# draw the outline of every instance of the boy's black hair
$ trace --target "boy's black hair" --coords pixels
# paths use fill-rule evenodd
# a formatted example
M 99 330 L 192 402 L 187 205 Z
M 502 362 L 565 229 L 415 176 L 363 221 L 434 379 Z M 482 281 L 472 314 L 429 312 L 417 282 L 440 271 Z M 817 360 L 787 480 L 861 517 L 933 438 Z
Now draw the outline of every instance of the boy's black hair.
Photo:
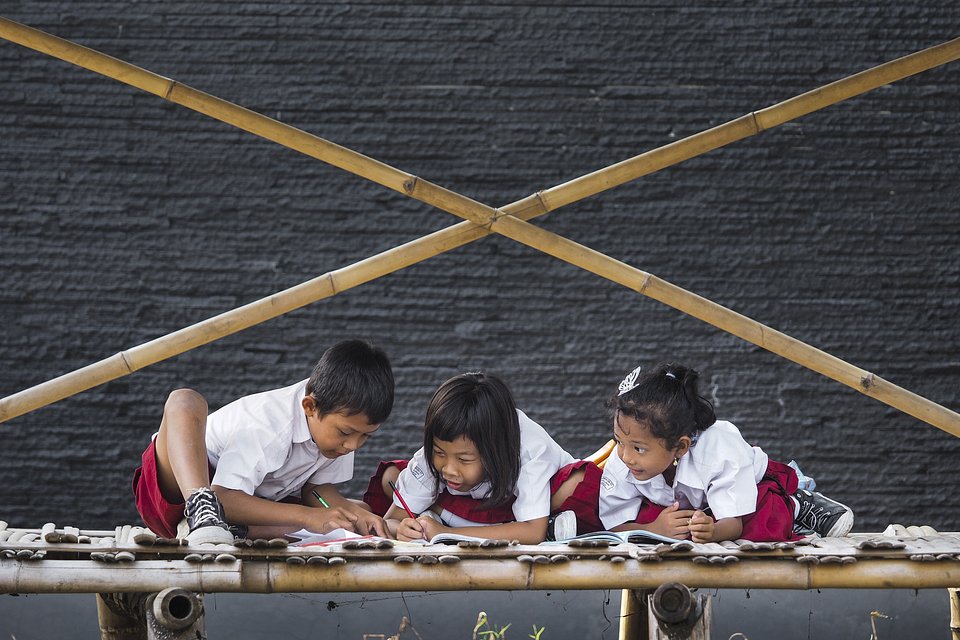
M 713 424 L 716 418 L 712 404 L 698 392 L 699 372 L 681 365 L 661 364 L 653 371 L 639 376 L 634 387 L 621 395 L 612 396 L 608 403 L 615 419 L 618 414 L 625 415 L 646 426 L 654 437 L 663 440 L 667 449 L 672 450 L 678 446 L 680 437 L 685 436 L 693 438 Z
M 495 376 L 482 373 L 465 373 L 449 379 L 440 386 L 429 403 L 425 419 L 424 440 L 424 456 L 439 488 L 441 477 L 433 462 L 434 438 L 444 441 L 452 441 L 462 436 L 472 441 L 478 449 L 486 480 L 491 483 L 491 491 L 483 506 L 488 508 L 506 504 L 513 498 L 520 471 L 520 433 L 518 413 L 512 394 L 504 382 Z
M 389 360 L 383 350 L 363 340 L 344 340 L 327 349 L 314 368 L 306 387 L 306 393 L 314 398 L 319 412 L 325 414 L 342 411 L 349 415 L 365 414 L 370 424 L 382 424 L 391 413 L 394 397 L 394 378 Z

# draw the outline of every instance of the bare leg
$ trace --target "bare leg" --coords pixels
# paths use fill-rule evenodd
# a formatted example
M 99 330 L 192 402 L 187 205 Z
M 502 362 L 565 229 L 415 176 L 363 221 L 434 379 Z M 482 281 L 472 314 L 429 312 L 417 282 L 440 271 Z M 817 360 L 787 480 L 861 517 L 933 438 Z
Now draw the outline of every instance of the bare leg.
M 575 471 L 565 480 L 551 497 L 551 513 L 556 512 L 567 498 L 569 498 L 583 479 L 585 474 L 582 468 Z
M 210 486 L 209 470 L 205 442 L 205 431 L 208 407 L 202 395 L 190 389 L 179 389 L 172 392 L 166 401 L 159 431 L 155 441 L 159 485 L 164 496 L 171 503 L 183 502 L 195 489 Z

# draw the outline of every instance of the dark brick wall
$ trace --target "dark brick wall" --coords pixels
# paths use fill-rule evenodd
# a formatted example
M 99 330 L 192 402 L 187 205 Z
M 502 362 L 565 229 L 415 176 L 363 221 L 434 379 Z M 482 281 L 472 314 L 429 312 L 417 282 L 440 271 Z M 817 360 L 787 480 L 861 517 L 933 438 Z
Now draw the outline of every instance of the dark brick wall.
M 835 3 L 700 3 L 677 8 L 661 3 L 506 2 L 453 7 L 435 3 L 191 2 L 5 2 L 0 14 L 84 44 L 279 119 L 493 205 L 503 204 L 855 72 L 954 37 L 960 13 L 954 0 L 879 2 L 868 8 L 838 8 Z M 502 238 L 488 238 L 12 421 L 0 426 L 0 518 L 21 526 L 55 522 L 101 527 L 135 520 L 128 480 L 171 388 L 187 385 L 203 391 L 213 405 L 302 378 L 325 347 L 344 336 L 370 337 L 389 349 L 400 391 L 389 426 L 360 454 L 356 491 L 378 458 L 412 453 L 428 395 L 446 376 L 470 368 L 499 372 L 510 382 L 522 407 L 574 454 L 588 454 L 608 438 L 602 400 L 634 364 L 672 358 L 698 367 L 720 414 L 779 459 L 798 458 L 825 490 L 855 507 L 861 531 L 899 522 L 957 530 L 957 438 L 651 300 Z M 452 217 L 331 167 L 81 69 L 0 41 L 0 395 L 7 395 L 450 224 Z M 959 370 L 960 198 L 960 62 L 868 94 L 551 214 L 539 224 L 701 294 L 956 410 Z

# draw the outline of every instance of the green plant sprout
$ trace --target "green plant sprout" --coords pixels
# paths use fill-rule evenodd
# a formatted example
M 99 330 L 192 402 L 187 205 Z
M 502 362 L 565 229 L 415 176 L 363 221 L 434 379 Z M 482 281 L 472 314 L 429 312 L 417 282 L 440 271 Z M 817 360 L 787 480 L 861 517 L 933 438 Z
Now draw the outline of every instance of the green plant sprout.
M 478 615 L 477 622 L 473 630 L 472 640 L 478 640 L 478 638 L 484 640 L 503 640 L 507 630 L 512 626 L 512 622 L 502 627 L 497 631 L 494 630 L 494 626 L 489 621 L 486 613 L 482 611 Z

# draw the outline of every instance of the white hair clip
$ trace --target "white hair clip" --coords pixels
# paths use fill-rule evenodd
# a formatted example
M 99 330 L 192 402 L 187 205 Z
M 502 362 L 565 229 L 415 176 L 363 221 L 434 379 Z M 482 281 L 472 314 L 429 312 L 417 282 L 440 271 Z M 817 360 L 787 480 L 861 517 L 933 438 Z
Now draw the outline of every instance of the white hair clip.
M 637 379 L 641 371 L 642 367 L 638 366 L 623 379 L 619 385 L 619 389 L 618 396 L 621 396 L 635 388 L 637 385 Z
M 667 377 L 675 380 L 678 378 L 677 377 L 674 373 L 670 372 L 666 372 L 665 375 Z

